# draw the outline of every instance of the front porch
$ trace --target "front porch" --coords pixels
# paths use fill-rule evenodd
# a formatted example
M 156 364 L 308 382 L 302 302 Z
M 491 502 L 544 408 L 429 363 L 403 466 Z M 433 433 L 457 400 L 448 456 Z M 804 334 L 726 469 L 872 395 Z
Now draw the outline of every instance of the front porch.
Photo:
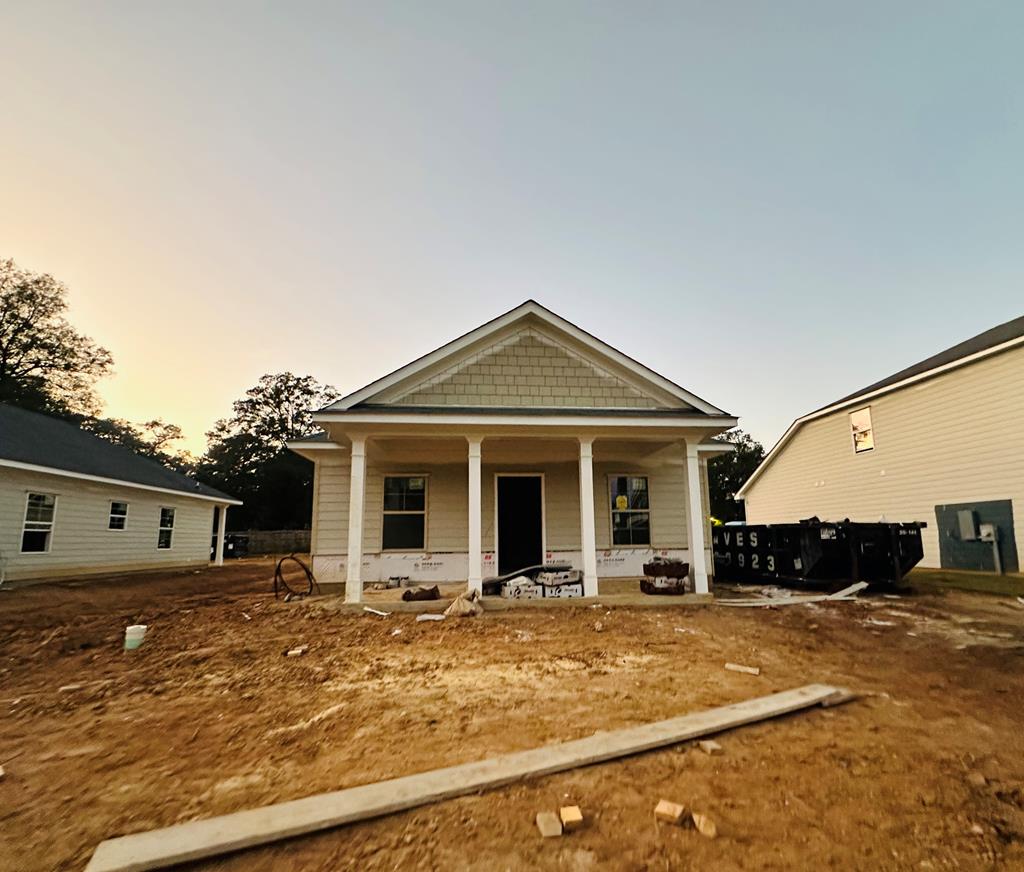
M 709 591 L 709 549 L 706 465 L 708 458 L 729 448 L 707 440 L 708 429 L 637 425 L 627 418 L 599 428 L 584 422 L 572 427 L 553 428 L 549 423 L 490 427 L 487 432 L 440 430 L 434 425 L 360 429 L 327 423 L 328 439 L 292 444 L 293 449 L 316 462 L 312 554 L 314 572 L 325 590 L 342 591 L 347 603 L 388 603 L 388 610 L 437 610 L 443 602 L 401 603 L 401 588 L 370 592 L 365 586 L 399 577 L 420 585 L 442 584 L 449 591 L 482 590 L 483 579 L 538 563 L 566 563 L 583 572 L 584 599 L 568 599 L 569 604 L 587 604 L 600 595 L 665 605 L 676 597 L 644 597 L 638 590 L 643 564 L 656 555 L 681 559 L 690 564 L 695 599 Z M 502 608 L 489 597 L 489 607 Z

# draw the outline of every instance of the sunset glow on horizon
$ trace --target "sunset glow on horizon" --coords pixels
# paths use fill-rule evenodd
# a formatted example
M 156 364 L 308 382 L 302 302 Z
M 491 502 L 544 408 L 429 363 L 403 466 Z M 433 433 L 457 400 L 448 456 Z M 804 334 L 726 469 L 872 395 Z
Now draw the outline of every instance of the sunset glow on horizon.
M 0 255 L 68 285 L 71 323 L 113 353 L 116 374 L 98 384 L 107 415 L 137 422 L 158 418 L 182 426 L 193 454 L 205 449 L 205 434 L 264 373 L 291 371 L 350 392 L 530 298 L 731 413 L 759 440 L 771 445 L 793 418 L 1022 312 L 1024 205 L 1024 59 L 1017 43 L 1024 17 L 1021 4 L 868 4 L 842 9 L 803 3 L 720 5 L 472 4 L 146 4 L 8 3 L 0 14 L 6 44 L 0 67 L 5 106 L 0 151 Z

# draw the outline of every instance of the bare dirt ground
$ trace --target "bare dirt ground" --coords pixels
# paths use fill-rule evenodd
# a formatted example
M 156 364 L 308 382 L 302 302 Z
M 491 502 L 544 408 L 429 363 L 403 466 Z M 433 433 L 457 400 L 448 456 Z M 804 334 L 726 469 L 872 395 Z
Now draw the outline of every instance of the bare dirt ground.
M 416 623 L 410 613 L 382 618 L 271 598 L 271 563 L 252 560 L 214 570 L 42 586 L 0 593 L 0 765 L 0 867 L 13 870 L 80 869 L 104 838 L 624 727 L 816 682 L 845 685 L 864 695 L 845 707 L 807 712 L 724 733 L 718 757 L 684 746 L 561 774 L 199 864 L 201 870 L 495 869 L 1024 869 L 1024 611 L 1007 598 L 953 592 L 766 610 L 701 607 L 523 609 L 440 623 Z M 652 809 L 660 797 L 692 805 L 718 821 L 719 839 L 653 822 Z M 535 813 L 572 802 L 583 807 L 586 828 L 560 839 L 542 840 L 534 827 Z M 122 652 L 123 627 L 136 622 L 151 625 L 142 649 Z M 762 667 L 757 677 L 723 670 L 726 660 Z M 281 656 L 297 643 L 310 645 L 303 657 Z

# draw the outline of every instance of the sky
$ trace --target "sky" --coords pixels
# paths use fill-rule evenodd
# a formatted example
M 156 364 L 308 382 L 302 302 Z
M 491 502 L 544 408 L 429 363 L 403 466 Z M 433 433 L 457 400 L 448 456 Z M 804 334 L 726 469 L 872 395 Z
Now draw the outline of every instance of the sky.
M 485 2 L 52 2 L 4 0 L 0 6 L 0 254 L 68 284 L 71 322 L 113 352 L 116 374 L 100 383 L 106 415 L 142 421 L 159 416 L 184 428 L 191 451 L 202 452 L 205 432 L 266 372 L 309 374 L 348 393 L 531 297 L 731 414 L 767 447 L 798 416 L 1024 311 L 1024 3 L 926 2 Z

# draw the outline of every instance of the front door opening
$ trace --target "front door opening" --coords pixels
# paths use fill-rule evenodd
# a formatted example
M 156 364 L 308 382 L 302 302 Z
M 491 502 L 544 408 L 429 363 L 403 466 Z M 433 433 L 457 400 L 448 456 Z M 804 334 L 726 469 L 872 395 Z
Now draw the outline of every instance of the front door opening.
M 498 476 L 497 481 L 497 534 L 498 574 L 503 575 L 543 562 L 542 480 L 540 475 L 517 476 Z

